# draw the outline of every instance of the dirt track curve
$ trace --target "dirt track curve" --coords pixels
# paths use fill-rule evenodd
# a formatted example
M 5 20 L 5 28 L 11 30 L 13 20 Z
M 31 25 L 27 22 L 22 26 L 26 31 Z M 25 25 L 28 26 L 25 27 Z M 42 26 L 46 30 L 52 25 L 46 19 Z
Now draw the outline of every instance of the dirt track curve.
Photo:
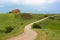
M 48 17 L 41 19 L 35 22 L 29 24 L 25 26 L 24 33 L 11 38 L 7 39 L 8 40 L 35 40 L 35 39 L 37 35 L 37 33 L 31 29 L 32 25 L 35 23 L 41 22 L 42 21 L 48 18 Z

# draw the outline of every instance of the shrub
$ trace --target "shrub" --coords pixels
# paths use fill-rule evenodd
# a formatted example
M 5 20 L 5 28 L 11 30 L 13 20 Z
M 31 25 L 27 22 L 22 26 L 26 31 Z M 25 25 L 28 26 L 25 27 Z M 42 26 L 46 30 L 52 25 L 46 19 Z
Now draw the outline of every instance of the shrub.
M 6 28 L 5 34 L 6 33 L 10 33 L 13 29 L 13 27 L 11 26 L 7 27 Z
M 8 13 L 13 13 L 11 11 Z
M 41 29 L 41 28 L 42 27 L 37 24 L 35 22 L 32 26 L 32 28 L 36 28 Z
M 48 17 L 48 15 L 44 15 L 44 17 Z
M 59 18 L 58 20 L 60 20 Z
M 27 13 L 24 13 L 20 16 L 24 19 L 31 19 L 32 17 L 32 15 Z
M 54 17 L 49 17 L 49 19 L 54 19 Z

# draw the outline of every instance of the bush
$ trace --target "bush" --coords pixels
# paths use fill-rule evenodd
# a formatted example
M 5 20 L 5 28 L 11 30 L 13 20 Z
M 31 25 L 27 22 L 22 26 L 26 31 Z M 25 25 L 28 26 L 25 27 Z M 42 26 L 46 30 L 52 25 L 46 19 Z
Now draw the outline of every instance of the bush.
M 13 13 L 11 11 L 8 13 Z
M 58 20 L 60 20 L 59 18 Z
M 6 28 L 5 34 L 6 33 L 10 33 L 13 29 L 13 27 L 11 26 L 7 27 Z
M 49 19 L 54 19 L 54 17 L 49 17 Z
M 21 16 L 22 19 L 31 19 L 32 17 L 32 15 L 28 13 L 23 13 Z
M 34 23 L 32 27 L 32 28 L 36 28 L 41 29 L 41 26 L 37 25 L 39 24 Z
M 44 15 L 44 17 L 48 17 L 48 15 Z

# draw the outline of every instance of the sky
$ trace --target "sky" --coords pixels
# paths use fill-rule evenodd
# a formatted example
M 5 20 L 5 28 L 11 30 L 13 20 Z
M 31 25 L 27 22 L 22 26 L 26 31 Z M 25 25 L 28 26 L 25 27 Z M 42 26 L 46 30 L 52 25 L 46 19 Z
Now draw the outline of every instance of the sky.
M 60 0 L 0 0 L 0 12 L 8 12 L 14 9 L 20 9 L 22 13 L 23 12 L 34 13 L 60 13 Z

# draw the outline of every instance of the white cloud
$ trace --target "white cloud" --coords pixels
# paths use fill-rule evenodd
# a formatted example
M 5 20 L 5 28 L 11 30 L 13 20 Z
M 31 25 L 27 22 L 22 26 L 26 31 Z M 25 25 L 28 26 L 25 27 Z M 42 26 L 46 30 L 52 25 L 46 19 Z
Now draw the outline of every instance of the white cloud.
M 58 0 L 24 0 L 24 2 L 22 3 L 29 5 L 41 5 L 50 4 L 60 1 Z
M 9 3 L 13 4 L 11 3 L 16 4 L 20 4 L 21 2 L 21 0 L 0 0 L 0 1 L 2 4 L 6 3 L 10 4 Z
M 47 2 L 44 0 L 24 0 L 24 3 L 30 5 L 34 5 L 32 4 L 36 5 L 43 4 Z
M 8 3 L 19 4 L 30 5 L 40 5 L 49 4 L 57 2 L 60 2 L 59 0 L 2 0 L 2 2 Z
M 10 2 L 15 3 L 19 3 L 19 0 L 10 0 Z
M 48 3 L 54 3 L 58 1 L 59 0 L 47 0 Z
M 16 4 L 20 4 L 21 2 L 21 0 L 10 0 L 11 3 Z

